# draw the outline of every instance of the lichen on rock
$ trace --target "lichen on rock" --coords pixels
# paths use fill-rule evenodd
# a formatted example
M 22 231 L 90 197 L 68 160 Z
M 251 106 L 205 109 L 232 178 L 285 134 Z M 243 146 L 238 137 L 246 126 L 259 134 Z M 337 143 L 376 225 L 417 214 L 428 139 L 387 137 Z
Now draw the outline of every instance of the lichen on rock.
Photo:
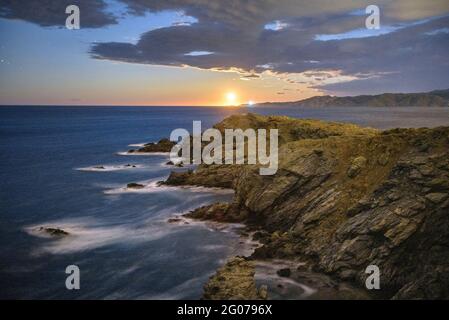
M 230 260 L 211 277 L 204 287 L 204 291 L 203 298 L 209 300 L 265 300 L 268 296 L 266 286 L 257 287 L 254 279 L 255 269 L 254 263 L 241 257 L 235 257 Z

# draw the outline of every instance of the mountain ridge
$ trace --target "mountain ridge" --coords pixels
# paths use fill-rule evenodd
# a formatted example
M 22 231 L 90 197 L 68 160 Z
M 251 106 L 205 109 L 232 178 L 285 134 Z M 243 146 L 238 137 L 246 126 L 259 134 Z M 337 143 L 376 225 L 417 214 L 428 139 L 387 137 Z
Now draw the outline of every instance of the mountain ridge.
M 284 102 L 269 102 L 258 104 L 260 106 L 273 106 L 271 105 L 298 107 L 317 107 L 334 106 L 359 107 L 363 106 L 372 107 L 432 107 L 436 106 L 441 107 L 449 107 L 449 89 L 437 90 L 421 93 L 386 93 L 375 95 L 370 95 L 348 96 L 340 97 L 327 95 L 323 96 L 316 96 L 298 101 Z

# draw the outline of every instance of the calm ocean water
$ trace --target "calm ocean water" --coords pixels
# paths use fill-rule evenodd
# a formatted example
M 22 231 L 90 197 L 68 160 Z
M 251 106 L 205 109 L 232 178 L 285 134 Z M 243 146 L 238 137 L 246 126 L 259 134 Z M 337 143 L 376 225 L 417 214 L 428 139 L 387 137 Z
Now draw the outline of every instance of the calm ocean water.
M 151 185 L 167 176 L 172 168 L 164 165 L 167 160 L 164 155 L 142 156 L 122 156 L 117 153 L 130 149 L 130 144 L 154 141 L 168 136 L 175 127 L 191 130 L 193 120 L 202 120 L 205 128 L 236 112 L 248 112 L 247 108 L 119 107 L 0 107 L 0 171 L 1 175 L 0 210 L 0 298 L 79 299 L 90 298 L 178 298 L 195 299 L 201 296 L 202 286 L 207 279 L 227 258 L 243 249 L 238 236 L 228 228 L 221 230 L 202 224 L 177 225 L 165 222 L 168 218 L 206 204 L 231 199 L 231 193 L 204 190 L 148 187 L 141 192 L 124 192 L 122 188 L 129 182 L 142 182 Z M 298 117 L 350 122 L 381 128 L 449 125 L 449 110 L 440 108 L 317 108 L 295 109 L 253 108 L 251 112 L 288 115 Z M 39 226 L 55 226 L 73 230 L 76 235 L 59 240 L 38 237 L 30 231 Z M 81 271 L 81 291 L 68 291 L 65 287 L 65 267 L 73 264 L 79 266 Z M 113 169 L 100 172 L 79 169 L 102 165 Z M 127 164 L 138 166 L 127 170 L 113 170 Z

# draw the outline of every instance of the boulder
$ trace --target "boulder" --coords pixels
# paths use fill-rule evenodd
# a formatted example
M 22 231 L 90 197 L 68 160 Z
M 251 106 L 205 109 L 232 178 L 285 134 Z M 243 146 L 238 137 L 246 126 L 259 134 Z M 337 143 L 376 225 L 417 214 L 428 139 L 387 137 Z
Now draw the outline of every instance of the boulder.
M 350 167 L 349 168 L 347 173 L 348 177 L 353 178 L 357 176 L 366 165 L 367 161 L 367 159 L 366 158 L 362 156 L 357 156 L 352 162 Z M 384 166 L 383 162 L 380 163 Z
M 127 188 L 130 189 L 143 189 L 145 186 L 141 184 L 135 183 L 129 183 L 128 185 L 127 183 Z
M 162 139 L 156 143 L 150 143 L 146 144 L 141 148 L 136 150 L 132 150 L 128 151 L 131 153 L 133 152 L 142 153 L 151 153 L 162 152 L 166 153 L 171 152 L 172 148 L 176 145 L 176 143 L 164 138 L 165 139 Z
M 278 270 L 277 273 L 280 277 L 290 277 L 291 273 L 291 272 L 290 268 L 285 268 Z
M 204 288 L 203 298 L 207 300 L 258 300 L 267 299 L 268 296 L 267 287 L 263 286 L 258 289 L 254 280 L 255 268 L 254 263 L 241 257 L 234 257 L 221 268 L 209 279 Z

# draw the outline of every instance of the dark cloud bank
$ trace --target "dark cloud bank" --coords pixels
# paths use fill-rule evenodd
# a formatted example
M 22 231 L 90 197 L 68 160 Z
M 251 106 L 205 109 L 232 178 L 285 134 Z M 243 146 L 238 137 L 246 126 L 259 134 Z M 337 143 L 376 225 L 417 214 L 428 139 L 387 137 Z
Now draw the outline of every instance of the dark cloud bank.
M 96 28 L 117 23 L 117 18 L 105 10 L 107 6 L 103 0 L 29 0 L 25 1 L 15 0 L 0 0 L 0 17 L 12 19 L 18 19 L 28 21 L 44 27 L 56 26 L 61 27 L 65 26 L 66 17 L 65 12 L 68 5 L 77 5 L 82 13 L 82 27 L 87 28 Z

